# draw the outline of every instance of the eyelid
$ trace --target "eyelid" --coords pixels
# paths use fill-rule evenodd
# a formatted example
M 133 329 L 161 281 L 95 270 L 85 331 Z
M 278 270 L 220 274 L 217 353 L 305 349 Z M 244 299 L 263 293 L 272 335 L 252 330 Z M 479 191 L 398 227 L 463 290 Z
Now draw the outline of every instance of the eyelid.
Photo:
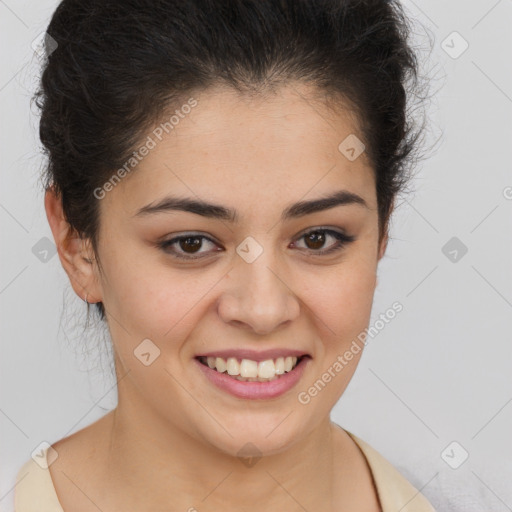
M 347 234 L 343 229 L 326 226 L 317 226 L 319 227 L 309 228 L 302 232 L 294 239 L 293 243 L 302 238 L 306 235 L 317 232 L 323 232 L 334 237 L 338 241 L 332 248 L 325 249 L 314 250 L 310 249 L 301 249 L 309 252 L 312 256 L 322 256 L 331 253 L 335 253 L 340 251 L 348 244 L 356 240 L 355 236 Z
M 316 226 L 311 228 L 307 228 L 298 234 L 295 239 L 296 240 L 302 237 L 307 234 L 318 231 L 333 232 L 337 233 L 345 237 L 350 238 L 355 238 L 348 235 L 344 229 L 338 227 L 326 225 Z
M 183 256 L 182 253 L 178 253 L 166 250 L 168 246 L 169 248 L 176 244 L 181 240 L 189 238 L 200 238 L 208 241 L 216 245 L 221 245 L 209 236 L 202 233 L 194 232 L 189 232 L 191 233 L 186 233 L 175 236 L 169 239 L 162 238 L 157 241 L 157 246 L 166 253 L 178 259 L 191 261 L 200 259 L 206 256 L 197 256 L 191 255 L 187 256 Z
M 334 246 L 328 249 L 320 249 L 316 250 L 304 248 L 299 248 L 300 250 L 309 252 L 313 256 L 321 256 L 330 253 L 334 253 L 340 251 L 351 242 L 355 241 L 357 237 L 347 234 L 342 228 L 335 228 L 327 226 L 315 226 L 317 227 L 308 228 L 301 232 L 293 239 L 292 243 L 294 243 L 302 238 L 306 235 L 317 232 L 323 232 L 336 238 L 337 242 Z M 157 246 L 166 253 L 177 259 L 192 261 L 201 259 L 207 257 L 210 252 L 202 253 L 196 253 L 200 256 L 191 255 L 183 257 L 182 253 L 169 251 L 166 247 L 171 247 L 176 244 L 181 240 L 188 238 L 198 238 L 206 240 L 216 245 L 221 245 L 211 237 L 202 233 L 196 232 L 191 232 L 178 235 L 168 239 L 158 239 Z

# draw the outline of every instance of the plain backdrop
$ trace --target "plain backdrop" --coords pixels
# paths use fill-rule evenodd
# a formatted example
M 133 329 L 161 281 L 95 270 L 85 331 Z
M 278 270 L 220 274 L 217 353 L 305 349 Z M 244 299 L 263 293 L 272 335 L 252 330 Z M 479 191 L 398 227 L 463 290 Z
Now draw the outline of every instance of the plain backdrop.
M 379 282 L 374 302 L 371 324 L 398 299 L 405 308 L 368 343 L 355 376 L 331 415 L 332 419 L 376 448 L 431 501 L 438 511 L 512 511 L 512 321 L 512 0 L 420 0 L 403 2 L 409 16 L 420 23 L 415 38 L 425 57 L 423 68 L 433 76 L 432 90 L 436 92 L 428 108 L 430 126 L 427 143 L 435 146 L 432 156 L 418 165 L 412 192 L 402 198 L 392 221 L 391 240 L 379 268 Z M 116 405 L 116 389 L 109 373 L 109 354 L 102 355 L 105 331 L 94 325 L 85 330 L 86 306 L 72 291 L 57 255 L 52 253 L 52 237 L 43 206 L 43 194 L 39 180 L 43 163 L 38 136 L 38 121 L 30 102 L 40 70 L 31 43 L 46 27 L 57 1 L 0 1 L 0 42 L 1 174 L 0 203 L 1 253 L 0 276 L 1 347 L 0 360 L 0 511 L 12 512 L 16 472 L 43 440 L 52 443 L 93 422 Z M 433 38 L 432 52 L 426 32 Z M 50 251 L 41 259 L 41 249 Z

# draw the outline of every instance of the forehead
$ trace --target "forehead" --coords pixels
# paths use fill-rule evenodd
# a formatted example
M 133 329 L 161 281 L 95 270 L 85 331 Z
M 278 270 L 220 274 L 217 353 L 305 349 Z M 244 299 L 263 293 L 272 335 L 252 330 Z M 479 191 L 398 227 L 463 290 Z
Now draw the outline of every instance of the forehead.
M 121 197 L 125 208 L 133 213 L 144 204 L 170 193 L 212 199 L 240 209 L 252 199 L 258 201 L 260 205 L 285 203 L 310 195 L 315 197 L 331 190 L 343 188 L 364 196 L 369 205 L 374 206 L 374 175 L 365 152 L 354 160 L 348 159 L 339 147 L 349 136 L 363 139 L 355 115 L 342 105 L 334 111 L 327 107 L 315 92 L 303 86 L 284 87 L 263 96 L 248 96 L 229 89 L 210 89 L 191 96 L 196 103 L 193 108 L 174 107 L 177 111 L 172 124 L 156 124 L 142 143 L 152 140 L 151 148 L 130 173 L 116 188 L 115 194 L 107 194 L 109 202 Z M 169 121 L 171 114 L 162 121 Z

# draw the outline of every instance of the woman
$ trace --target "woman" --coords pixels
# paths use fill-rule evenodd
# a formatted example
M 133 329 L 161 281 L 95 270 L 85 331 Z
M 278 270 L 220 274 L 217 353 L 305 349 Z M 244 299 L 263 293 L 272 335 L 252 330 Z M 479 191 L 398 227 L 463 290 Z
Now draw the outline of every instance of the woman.
M 47 60 L 37 98 L 41 112 L 40 135 L 48 155 L 45 207 L 61 262 L 74 290 L 88 304 L 94 304 L 109 329 L 114 349 L 119 405 L 97 422 L 45 448 L 21 468 L 15 497 L 17 512 L 44 511 L 238 510 L 433 511 L 428 501 L 370 445 L 330 421 L 330 412 L 350 382 L 361 356 L 376 284 L 376 268 L 386 249 L 389 221 L 396 195 L 407 182 L 407 168 L 419 137 L 406 117 L 407 85 L 417 74 L 417 60 L 407 41 L 407 21 L 398 3 L 381 0 L 193 0 L 63 1 L 53 15 L 46 40 Z

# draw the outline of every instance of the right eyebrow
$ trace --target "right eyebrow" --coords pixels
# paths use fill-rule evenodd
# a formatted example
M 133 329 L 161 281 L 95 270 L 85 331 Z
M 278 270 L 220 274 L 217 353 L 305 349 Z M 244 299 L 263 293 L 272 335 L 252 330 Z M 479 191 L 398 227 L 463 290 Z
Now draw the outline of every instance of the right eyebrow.
M 142 216 L 172 211 L 183 211 L 199 215 L 210 218 L 222 220 L 230 222 L 238 222 L 239 218 L 239 214 L 236 210 L 220 205 L 206 202 L 190 198 L 168 196 L 155 203 L 151 203 L 141 208 L 136 212 L 135 216 Z M 340 206 L 349 205 L 360 205 L 369 209 L 368 205 L 362 197 L 352 192 L 345 190 L 339 190 L 325 197 L 312 200 L 298 202 L 288 207 L 281 213 L 281 221 L 298 218 L 314 213 Z

